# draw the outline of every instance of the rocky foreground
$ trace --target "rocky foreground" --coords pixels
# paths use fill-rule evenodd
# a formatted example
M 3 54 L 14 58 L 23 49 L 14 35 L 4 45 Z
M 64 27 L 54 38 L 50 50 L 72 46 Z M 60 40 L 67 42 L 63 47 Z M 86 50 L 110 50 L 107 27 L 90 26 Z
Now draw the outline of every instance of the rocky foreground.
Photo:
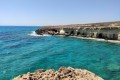
M 28 72 L 27 74 L 20 75 L 17 77 L 12 80 L 105 80 L 97 76 L 93 73 L 89 71 L 80 69 L 75 69 L 70 67 L 66 68 L 67 67 L 62 67 L 57 71 L 53 70 L 55 69 L 46 70 L 46 71 L 42 69 L 38 70 L 33 73 Z

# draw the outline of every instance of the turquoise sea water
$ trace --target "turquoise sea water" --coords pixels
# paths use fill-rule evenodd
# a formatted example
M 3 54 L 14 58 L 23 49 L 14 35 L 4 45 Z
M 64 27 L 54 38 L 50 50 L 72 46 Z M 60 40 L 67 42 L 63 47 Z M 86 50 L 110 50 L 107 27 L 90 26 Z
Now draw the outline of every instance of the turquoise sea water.
M 115 44 L 106 42 L 102 42 L 91 40 L 85 40 L 74 38 L 67 37 L 49 36 L 33 36 L 29 35 L 35 30 L 39 28 L 37 27 L 0 27 L 0 80 L 10 80 L 14 77 L 28 72 L 32 72 L 38 69 L 48 69 L 53 68 L 57 70 L 58 68 L 62 66 L 66 66 L 66 67 L 70 66 L 74 68 L 79 68 L 86 69 L 92 72 L 105 79 L 106 80 L 120 80 L 120 44 Z

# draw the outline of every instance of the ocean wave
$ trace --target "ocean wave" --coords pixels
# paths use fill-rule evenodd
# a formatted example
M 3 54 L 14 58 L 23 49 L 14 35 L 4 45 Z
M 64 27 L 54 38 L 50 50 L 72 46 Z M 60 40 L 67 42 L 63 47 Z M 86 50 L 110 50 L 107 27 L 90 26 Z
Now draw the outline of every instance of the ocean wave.
M 52 36 L 48 34 L 39 35 L 35 33 L 37 32 L 33 31 L 29 34 L 27 35 L 34 36 Z

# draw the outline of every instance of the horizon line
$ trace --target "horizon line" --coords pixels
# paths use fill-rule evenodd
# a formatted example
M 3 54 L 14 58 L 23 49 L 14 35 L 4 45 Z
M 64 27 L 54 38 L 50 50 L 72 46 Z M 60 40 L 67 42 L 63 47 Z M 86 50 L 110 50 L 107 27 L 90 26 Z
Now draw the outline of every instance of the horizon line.
M 90 22 L 86 23 L 82 23 L 70 24 L 64 24 L 52 25 L 0 25 L 0 26 L 4 26 L 2 27 L 6 26 L 10 27 L 8 26 L 13 27 L 18 27 L 23 26 L 28 27 L 32 26 L 30 27 L 40 27 L 44 26 L 42 27 L 47 26 L 55 26 L 68 25 L 77 25 L 88 24 L 92 24 L 101 23 L 105 23 L 116 22 L 120 22 L 120 20 L 118 21 L 119 20 L 115 21 L 106 21 L 102 22 L 104 21 L 94 22 L 92 22 L 88 23 Z

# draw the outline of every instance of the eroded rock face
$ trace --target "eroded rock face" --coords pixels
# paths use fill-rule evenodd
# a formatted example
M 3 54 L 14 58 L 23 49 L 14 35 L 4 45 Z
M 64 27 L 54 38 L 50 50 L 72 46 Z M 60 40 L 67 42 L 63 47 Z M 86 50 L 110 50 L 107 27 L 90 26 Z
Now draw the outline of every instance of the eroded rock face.
M 12 80 L 105 80 L 97 76 L 93 73 L 86 70 L 79 69 L 75 69 L 70 67 L 66 68 L 67 67 L 62 67 L 57 71 L 53 70 L 55 69 L 46 70 L 46 71 L 42 69 L 38 70 L 33 73 L 28 72 L 27 74 L 20 75 L 17 77 Z

